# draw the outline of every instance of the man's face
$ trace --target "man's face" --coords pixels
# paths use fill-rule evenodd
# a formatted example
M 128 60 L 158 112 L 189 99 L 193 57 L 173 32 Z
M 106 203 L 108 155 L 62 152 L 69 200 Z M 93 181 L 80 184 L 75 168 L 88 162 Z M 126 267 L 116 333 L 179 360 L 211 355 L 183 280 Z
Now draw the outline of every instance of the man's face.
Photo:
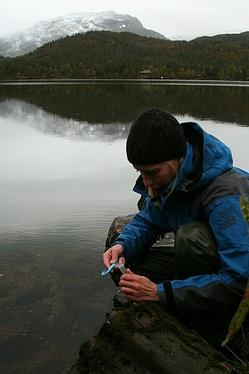
M 140 172 L 144 184 L 146 188 L 150 187 L 154 190 L 160 190 L 164 188 L 176 177 L 176 173 L 179 166 L 180 160 L 176 159 L 178 160 L 174 160 L 166 161 L 161 163 L 144 165 L 139 165 L 137 164 L 133 165 L 136 170 Z

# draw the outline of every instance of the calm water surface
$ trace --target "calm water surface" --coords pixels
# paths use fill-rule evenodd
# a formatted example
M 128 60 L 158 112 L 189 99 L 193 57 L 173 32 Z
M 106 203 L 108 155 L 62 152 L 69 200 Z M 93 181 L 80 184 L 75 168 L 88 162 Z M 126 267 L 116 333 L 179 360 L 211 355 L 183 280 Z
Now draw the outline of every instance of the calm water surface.
M 98 331 L 104 320 L 104 315 L 110 308 L 114 287 L 109 279 L 100 279 L 101 257 L 108 229 L 115 216 L 136 212 L 137 196 L 131 190 L 137 175 L 125 158 L 125 141 L 131 122 L 145 109 L 156 105 L 171 112 L 181 121 L 197 121 L 208 131 L 225 141 L 233 150 L 235 165 L 249 169 L 249 113 L 248 109 L 249 87 L 176 86 L 161 84 L 99 84 L 34 85 L 0 86 L 0 300 L 1 304 L 0 333 L 0 373 L 61 373 L 76 360 L 80 344 Z

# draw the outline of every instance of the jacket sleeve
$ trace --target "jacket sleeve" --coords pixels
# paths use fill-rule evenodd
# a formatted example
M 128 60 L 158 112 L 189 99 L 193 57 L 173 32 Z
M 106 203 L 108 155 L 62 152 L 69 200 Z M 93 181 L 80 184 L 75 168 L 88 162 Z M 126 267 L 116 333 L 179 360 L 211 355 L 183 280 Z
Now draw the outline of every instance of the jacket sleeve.
M 229 196 L 216 199 L 205 208 L 205 213 L 216 240 L 220 267 L 217 274 L 205 274 L 191 277 L 184 280 L 174 280 L 164 285 L 166 292 L 166 299 L 168 298 L 169 306 L 173 306 L 177 309 L 182 310 L 185 308 L 200 310 L 212 311 L 223 306 L 225 308 L 238 302 L 243 293 L 247 279 L 249 276 L 249 244 L 248 225 L 244 219 L 240 208 L 238 196 Z
M 143 249 L 150 247 L 156 240 L 158 236 L 162 231 L 161 226 L 161 214 L 159 209 L 157 209 L 148 197 L 145 202 L 142 210 L 137 214 L 136 214 L 131 222 L 125 226 L 123 231 L 118 237 L 115 242 L 115 244 L 122 244 L 124 248 L 124 252 L 126 260 L 130 260 L 134 255 L 139 253 Z

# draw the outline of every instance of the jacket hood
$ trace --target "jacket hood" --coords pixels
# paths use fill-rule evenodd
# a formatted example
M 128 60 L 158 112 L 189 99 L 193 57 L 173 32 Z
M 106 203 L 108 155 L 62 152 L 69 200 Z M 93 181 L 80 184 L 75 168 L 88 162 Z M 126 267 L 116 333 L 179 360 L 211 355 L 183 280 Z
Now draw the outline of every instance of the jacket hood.
M 197 123 L 187 122 L 181 124 L 185 132 L 188 145 L 182 166 L 179 174 L 184 186 L 187 180 L 191 183 L 193 189 L 202 185 L 206 184 L 215 179 L 215 178 L 233 167 L 233 161 L 231 151 L 224 143 L 212 135 L 203 130 Z
M 184 130 L 187 142 L 185 155 L 177 175 L 177 180 L 173 180 L 170 184 L 165 187 L 164 194 L 166 194 L 172 189 L 172 185 L 175 186 L 174 190 L 190 191 L 203 185 L 207 184 L 215 178 L 227 170 L 232 168 L 233 162 L 231 151 L 226 145 L 214 136 L 205 131 L 196 123 L 191 122 L 181 123 Z M 143 195 L 148 194 L 143 184 L 141 176 L 139 177 L 133 190 Z

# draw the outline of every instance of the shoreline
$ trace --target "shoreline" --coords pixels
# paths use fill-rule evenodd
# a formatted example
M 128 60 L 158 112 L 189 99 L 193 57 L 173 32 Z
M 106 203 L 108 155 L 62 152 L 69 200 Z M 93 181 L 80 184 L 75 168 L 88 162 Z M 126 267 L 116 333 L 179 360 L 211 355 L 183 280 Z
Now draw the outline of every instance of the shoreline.
M 195 85 L 218 86 L 228 86 L 249 87 L 249 81 L 219 80 L 205 80 L 197 79 L 199 80 L 189 79 L 140 79 L 110 78 L 102 78 L 84 79 L 78 78 L 70 79 L 44 79 L 39 79 L 13 79 L 0 80 L 0 85 L 32 85 L 55 84 L 73 84 L 106 83 L 106 82 L 113 83 L 122 83 L 149 84 L 172 85 Z

